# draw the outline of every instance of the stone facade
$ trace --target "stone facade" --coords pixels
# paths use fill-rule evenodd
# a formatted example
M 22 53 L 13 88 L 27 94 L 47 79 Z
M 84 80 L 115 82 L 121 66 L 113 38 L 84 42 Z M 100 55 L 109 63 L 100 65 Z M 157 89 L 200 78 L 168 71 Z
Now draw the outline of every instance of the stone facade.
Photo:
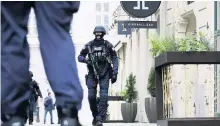
M 156 30 L 148 29 L 134 29 L 131 35 L 123 38 L 119 43 L 123 44 L 117 44 L 115 48 L 118 52 L 118 55 L 122 58 L 119 67 L 119 78 L 118 83 L 123 90 L 125 83 L 126 78 L 132 71 L 137 77 L 137 88 L 139 92 L 138 108 L 138 112 L 136 120 L 140 122 L 147 122 L 147 118 L 145 113 L 144 104 L 144 98 L 149 96 L 147 89 L 147 84 L 148 76 L 150 69 L 154 62 L 151 54 L 149 50 L 151 45 L 148 43 L 150 35 L 150 33 L 157 33 L 161 36 L 169 36 L 174 35 L 177 37 L 183 37 L 190 33 L 197 35 L 201 32 L 205 33 L 210 38 L 210 43 L 213 43 L 214 23 L 214 2 L 199 1 L 195 1 L 189 4 L 187 1 L 170 1 L 168 2 L 162 1 L 159 10 L 152 16 L 153 20 L 157 20 L 159 26 Z M 171 70 L 172 72 L 172 83 L 173 89 L 171 94 L 174 101 L 173 102 L 175 111 L 173 111 L 173 117 L 191 117 L 214 116 L 214 104 L 213 96 L 214 82 L 213 78 L 214 78 L 213 65 L 201 65 L 197 66 L 193 65 L 179 65 L 177 66 L 173 66 Z M 125 20 L 130 18 L 125 16 L 123 10 L 118 11 L 120 16 L 115 20 Z M 174 89 L 175 84 L 181 80 L 181 86 L 179 86 L 179 89 Z M 196 92 L 193 94 L 188 92 L 192 91 Z M 190 85 L 190 81 L 194 83 L 193 85 Z M 203 83 L 207 81 L 207 85 Z M 182 96 L 185 100 L 181 99 Z M 186 89 L 192 89 L 190 90 L 184 90 Z M 199 92 L 196 90 L 202 90 Z M 146 18 L 145 20 L 150 20 Z M 197 106 L 196 108 L 192 106 Z M 204 90 L 204 92 L 200 92 Z M 190 73 L 192 74 L 185 74 Z

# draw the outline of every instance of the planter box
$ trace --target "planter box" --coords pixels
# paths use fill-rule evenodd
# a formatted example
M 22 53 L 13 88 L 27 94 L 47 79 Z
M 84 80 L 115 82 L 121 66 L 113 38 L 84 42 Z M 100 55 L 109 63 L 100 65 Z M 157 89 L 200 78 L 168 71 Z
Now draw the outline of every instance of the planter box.
M 157 113 L 156 108 L 156 98 L 154 97 L 148 97 L 150 98 L 145 98 L 145 110 L 149 123 L 156 123 L 157 122 L 157 118 L 156 113 Z
M 220 51 L 206 51 L 196 52 L 190 51 L 188 52 L 167 52 L 163 54 L 162 54 L 155 58 L 155 67 L 157 68 L 161 68 L 171 64 L 220 64 Z
M 220 124 L 220 118 L 172 118 L 174 119 L 170 119 L 158 120 L 157 122 L 157 126 L 219 126 Z
M 108 101 L 124 101 L 122 97 L 120 96 L 108 96 Z M 100 99 L 98 96 L 97 99 Z
M 121 109 L 122 117 L 125 123 L 131 123 L 135 122 L 135 120 L 137 113 L 137 103 L 121 103 Z
M 216 112 L 218 113 L 215 113 L 215 117 L 220 117 L 220 113 Z
M 156 91 L 157 115 L 157 120 L 159 120 L 163 119 L 163 114 L 164 116 L 163 109 L 163 98 L 162 79 L 162 68 L 172 64 L 220 64 L 220 51 L 208 51 L 194 52 L 190 51 L 192 52 L 167 52 L 163 54 L 162 54 L 155 58 L 155 69 Z

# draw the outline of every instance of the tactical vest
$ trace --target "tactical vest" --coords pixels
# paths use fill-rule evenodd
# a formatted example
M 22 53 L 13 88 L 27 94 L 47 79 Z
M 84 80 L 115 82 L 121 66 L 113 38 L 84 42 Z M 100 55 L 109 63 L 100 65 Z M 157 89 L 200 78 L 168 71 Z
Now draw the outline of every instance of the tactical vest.
M 97 67 L 99 75 L 102 76 L 106 73 L 109 68 L 111 60 L 110 62 L 110 53 L 106 43 L 105 44 L 105 39 L 104 42 L 100 44 L 92 45 L 91 46 L 92 56 L 93 54 L 94 58 L 95 66 Z
M 95 61 L 96 62 L 101 63 L 105 63 L 107 60 L 107 54 L 106 50 L 105 45 L 100 45 L 98 46 L 93 46 L 92 49 L 92 54 L 94 55 Z

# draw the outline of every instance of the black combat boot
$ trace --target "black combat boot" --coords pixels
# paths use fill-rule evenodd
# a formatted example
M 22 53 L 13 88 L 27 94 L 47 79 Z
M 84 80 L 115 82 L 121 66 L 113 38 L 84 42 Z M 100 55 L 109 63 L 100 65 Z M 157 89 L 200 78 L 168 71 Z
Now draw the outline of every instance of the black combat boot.
M 97 121 L 95 126 L 103 126 L 102 122 L 101 121 Z
M 96 119 L 94 118 L 92 122 L 92 125 L 95 126 L 96 124 Z
M 59 120 L 58 118 L 58 124 L 62 123 L 61 122 L 60 118 Z
M 61 120 L 61 126 L 82 126 L 79 122 L 78 115 L 78 111 L 74 105 L 73 103 L 68 103 L 67 105 L 66 103 L 64 107 L 58 106 L 57 107 L 58 110 L 59 108 Z

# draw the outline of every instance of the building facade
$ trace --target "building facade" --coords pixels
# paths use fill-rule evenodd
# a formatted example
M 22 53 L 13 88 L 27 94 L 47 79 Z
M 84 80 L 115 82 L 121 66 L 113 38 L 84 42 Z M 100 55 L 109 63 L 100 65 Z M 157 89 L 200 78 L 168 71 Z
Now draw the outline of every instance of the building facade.
M 198 65 L 198 69 L 196 65 L 186 65 L 186 68 L 182 69 L 184 67 L 175 65 L 172 70 L 172 73 L 176 73 L 176 71 L 182 71 L 182 73 L 179 72 L 179 75 L 175 77 L 174 76 L 173 81 L 177 81 L 179 80 L 178 76 L 182 76 L 186 79 L 180 81 L 181 82 L 177 89 L 173 87 L 173 92 L 181 92 L 181 94 L 175 95 L 173 97 L 173 105 L 174 109 L 172 117 L 195 117 L 214 116 L 214 82 L 214 65 Z M 160 18 L 160 36 L 169 36 L 174 35 L 177 37 L 183 37 L 189 34 L 198 35 L 202 31 L 210 41 L 211 44 L 214 44 L 214 2 L 185 1 L 177 2 L 162 2 L 160 9 L 160 17 L 166 17 L 164 18 Z M 177 110 L 180 106 L 186 109 Z M 208 80 L 208 84 L 207 86 L 205 80 Z M 204 69 L 207 71 L 203 74 Z M 185 76 L 186 72 L 189 76 Z M 210 18 L 204 18 L 204 16 L 208 17 Z M 189 84 L 189 82 L 192 83 L 194 84 Z M 172 85 L 175 86 L 175 84 Z
M 210 38 L 210 43 L 214 43 L 214 8 L 214 2 L 198 1 L 162 1 L 159 9 L 151 18 L 141 19 L 139 20 L 157 20 L 158 24 L 158 28 L 154 30 L 150 29 L 133 29 L 132 34 L 122 38 L 115 47 L 121 60 L 119 67 L 119 77 L 118 81 L 119 89 L 123 89 L 126 81 L 126 77 L 132 72 L 136 75 L 137 82 L 136 87 L 139 92 L 138 108 L 138 112 L 136 120 L 140 122 L 146 122 L 147 120 L 145 112 L 144 103 L 144 98 L 149 96 L 147 89 L 148 76 L 150 69 L 154 62 L 152 55 L 150 51 L 151 45 L 149 44 L 149 40 L 151 33 L 157 34 L 163 37 L 168 36 L 184 37 L 189 34 L 197 35 L 202 31 L 206 36 Z M 172 117 L 200 117 L 209 116 L 213 117 L 216 110 L 214 110 L 214 69 L 213 65 L 209 65 L 199 66 L 198 70 L 196 66 L 191 65 L 187 65 L 187 69 L 182 69 L 181 65 L 172 68 L 172 81 L 182 81 L 181 86 L 179 86 L 179 89 L 173 87 L 173 92 L 172 97 L 175 111 L 173 111 Z M 120 7 L 115 12 L 119 15 L 113 20 L 126 20 L 130 18 L 123 11 Z M 191 91 L 202 90 L 199 92 L 195 92 L 194 94 L 187 95 L 190 91 L 185 91 L 180 94 L 174 94 L 179 91 L 185 88 Z M 197 78 L 195 81 L 196 76 L 190 74 L 190 75 L 186 77 L 188 79 L 182 80 L 186 73 L 194 73 L 197 72 Z M 195 82 L 194 87 L 189 85 L 190 82 Z M 208 80 L 208 86 L 204 84 L 205 80 Z M 200 92 L 204 90 L 202 89 L 208 90 L 204 92 Z M 187 87 L 183 85 L 188 84 Z M 183 96 L 184 100 L 180 98 Z M 205 70 L 207 72 L 201 72 Z M 176 84 L 172 84 L 173 86 Z M 178 109 L 181 107 L 182 109 Z M 208 17 L 210 18 L 203 18 Z M 195 71 L 197 70 L 200 72 Z
M 174 34 L 177 36 L 184 36 L 190 33 L 197 34 L 200 32 L 206 32 L 204 33 L 212 32 L 213 35 L 214 29 L 214 11 L 213 6 L 214 8 L 214 2 L 209 2 L 201 1 L 203 2 L 195 1 L 181 1 L 175 2 L 176 1 L 171 1 L 169 2 L 162 2 L 160 8 L 160 17 L 168 17 L 166 18 L 160 18 L 160 28 L 165 27 L 165 30 L 164 28 L 160 30 L 160 34 L 166 36 Z M 210 18 L 204 18 L 204 15 L 206 15 Z
M 215 32 L 215 38 L 216 50 L 219 51 L 220 51 L 220 3 L 219 1 L 215 1 L 215 24 L 214 28 Z M 215 70 L 216 74 L 216 80 L 215 80 L 216 82 L 214 88 L 214 94 L 215 98 L 214 103 L 214 111 L 218 113 L 220 113 L 220 67 L 218 64 Z
M 149 50 L 150 50 L 150 45 L 148 42 L 148 36 L 149 32 L 155 32 L 160 30 L 156 29 L 149 29 L 151 30 L 145 29 L 133 29 L 131 34 L 129 35 L 117 35 L 120 40 L 115 46 L 115 50 L 116 50 L 119 57 L 120 57 L 119 64 L 119 70 L 117 83 L 112 87 L 113 92 L 114 95 L 118 94 L 125 89 L 126 81 L 127 77 L 132 73 L 136 76 L 136 88 L 138 91 L 138 110 L 136 118 L 136 121 L 143 122 L 148 122 L 147 117 L 145 111 L 145 98 L 150 96 L 149 95 L 147 91 L 147 87 L 148 75 L 150 70 L 153 63 L 153 59 Z M 121 6 L 118 6 L 118 7 L 113 14 L 114 16 L 113 20 L 116 22 L 122 20 L 144 20 L 142 21 L 156 20 L 156 15 L 153 15 L 150 17 L 142 19 L 135 19 L 131 17 L 129 17 L 127 13 L 123 10 Z M 112 31 L 116 32 L 111 34 L 117 34 L 117 24 L 113 24 L 113 26 Z M 117 119 L 121 118 L 121 113 L 119 113 Z
M 108 35 L 109 23 L 110 25 L 109 19 L 110 15 L 109 14 L 109 10 L 110 12 L 109 7 L 110 6 L 109 2 L 100 2 L 102 1 L 96 3 L 96 25 L 103 25 L 105 28 L 107 32 Z

